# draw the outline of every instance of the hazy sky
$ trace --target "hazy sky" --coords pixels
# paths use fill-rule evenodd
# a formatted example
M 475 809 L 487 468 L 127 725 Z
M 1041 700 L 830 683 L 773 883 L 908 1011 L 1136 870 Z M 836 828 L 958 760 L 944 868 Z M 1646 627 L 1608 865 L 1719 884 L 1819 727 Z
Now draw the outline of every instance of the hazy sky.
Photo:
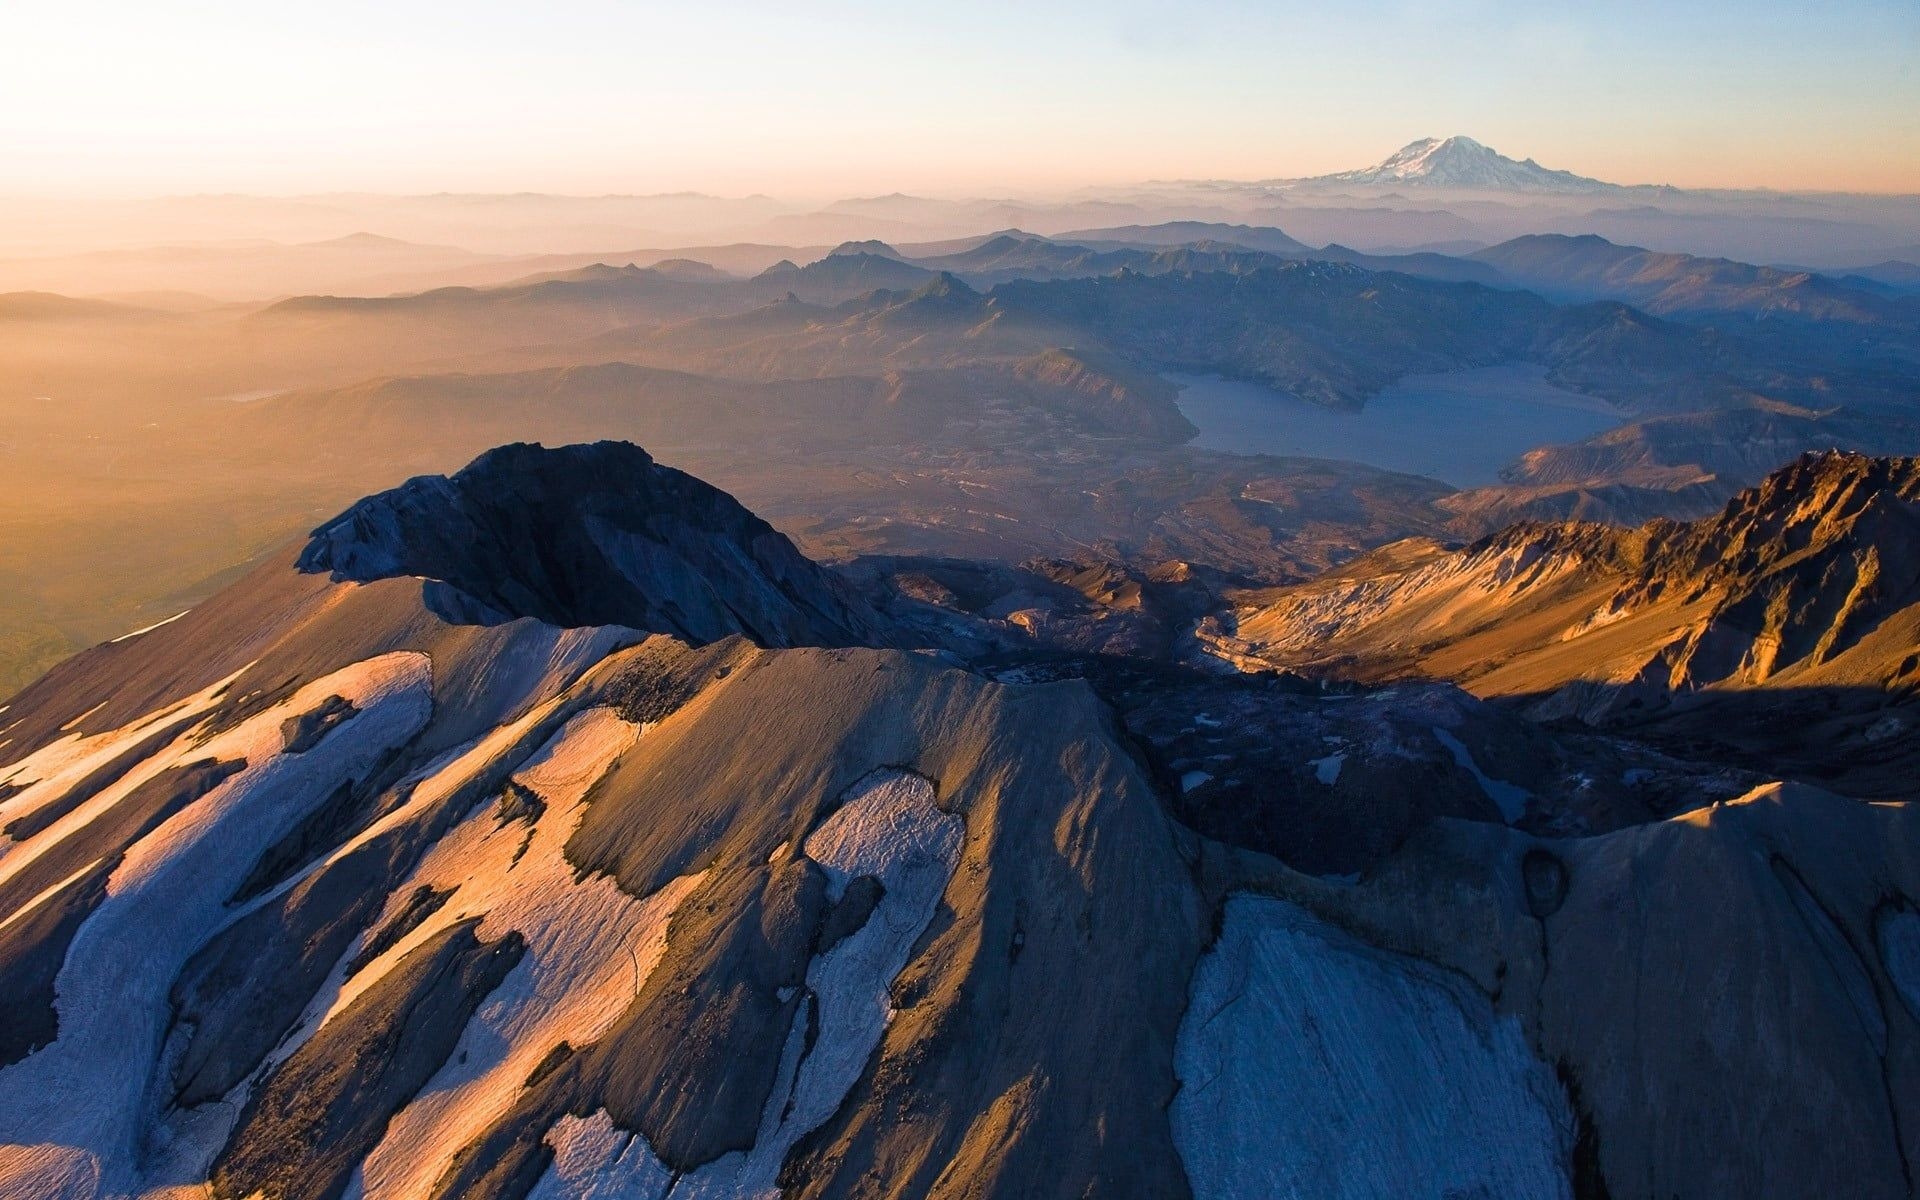
M 823 195 L 895 190 L 970 192 L 1197 176 L 1248 178 L 1311 174 L 1368 164 L 1418 136 L 1466 133 L 1510 154 L 1620 182 L 1920 191 L 1920 0 L 1630 0 L 1561 6 L 1518 0 L 1236 0 L 933 3 L 555 0 L 420 2 L 401 0 L 7 0 L 0 23 L 0 193 L 409 190 L 705 191 Z

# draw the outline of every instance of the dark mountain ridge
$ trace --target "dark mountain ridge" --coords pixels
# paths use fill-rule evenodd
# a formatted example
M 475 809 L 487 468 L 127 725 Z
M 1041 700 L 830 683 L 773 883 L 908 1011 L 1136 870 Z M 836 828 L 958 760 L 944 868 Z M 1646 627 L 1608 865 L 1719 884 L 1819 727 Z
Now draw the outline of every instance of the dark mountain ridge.
M 668 634 L 697 645 L 740 634 L 766 646 L 887 644 L 880 617 L 730 496 L 684 473 L 658 464 L 643 450 L 622 441 L 548 449 L 522 443 L 490 450 L 454 476 L 420 476 L 390 491 L 367 497 L 318 529 L 296 563 L 298 569 L 362 583 L 405 575 L 432 580 L 427 602 L 448 620 L 494 624 L 527 617 L 560 627 L 611 625 Z
M 1912 328 L 1920 325 L 1920 307 L 1851 286 L 1823 275 L 1614 244 L 1595 235 L 1573 236 L 1545 234 L 1524 236 L 1474 253 L 1471 259 L 1491 265 L 1516 284 L 1555 299 L 1616 299 L 1657 315 L 1701 318 L 1717 316 Z

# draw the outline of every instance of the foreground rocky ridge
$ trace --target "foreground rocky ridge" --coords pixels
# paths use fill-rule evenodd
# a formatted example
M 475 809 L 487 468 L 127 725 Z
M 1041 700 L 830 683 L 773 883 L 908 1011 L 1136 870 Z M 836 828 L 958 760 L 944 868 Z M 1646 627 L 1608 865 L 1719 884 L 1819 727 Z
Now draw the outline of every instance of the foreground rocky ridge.
M 77 656 L 0 712 L 0 991 L 16 1001 L 0 1024 L 0 1191 L 29 1196 L 1119 1196 L 1912 1194 L 1920 1136 L 1920 858 L 1912 810 L 1781 784 L 1589 838 L 1522 821 L 1562 798 L 1504 809 L 1476 700 L 1439 697 L 1381 712 L 1404 736 L 1459 747 L 1485 796 L 1399 823 L 1342 879 L 1295 870 L 1309 846 L 1212 819 L 1157 746 L 1173 713 L 1118 700 L 1125 688 L 995 649 L 991 661 L 871 646 L 755 644 L 861 636 L 836 590 L 712 496 L 623 449 L 583 475 L 575 452 L 515 448 L 458 476 L 370 501 L 178 621 Z M 1185 674 L 1192 737 L 1240 711 L 1349 738 L 1366 725 L 1336 711 L 1388 699 L 1272 681 L 1232 696 Z M 672 548 L 674 571 L 572 551 L 596 517 Z M 1137 581 L 1037 564 L 1031 576 L 1122 606 L 1184 579 Z M 685 619 L 702 588 L 722 594 L 738 626 L 703 637 Z M 611 593 L 642 627 L 551 624 L 589 614 Z M 1570 532 L 1587 571 L 1644 565 Z M 511 490 L 526 489 L 539 537 L 506 510 Z M 1248 761 L 1230 740 L 1209 749 L 1226 775 Z M 1519 587 L 1549 559 L 1507 571 Z M 1343 772 L 1335 745 L 1314 776 Z M 1659 554 L 1699 551 L 1676 534 Z

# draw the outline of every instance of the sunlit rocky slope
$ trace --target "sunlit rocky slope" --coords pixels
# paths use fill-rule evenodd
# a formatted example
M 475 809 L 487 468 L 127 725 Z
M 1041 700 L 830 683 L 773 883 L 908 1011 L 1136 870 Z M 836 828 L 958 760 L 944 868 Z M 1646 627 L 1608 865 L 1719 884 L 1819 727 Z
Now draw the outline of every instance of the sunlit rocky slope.
M 1366 675 L 1421 671 L 1473 680 L 1486 693 L 1563 692 L 1569 702 L 1610 684 L 1623 702 L 1656 703 L 1705 688 L 1836 684 L 1875 687 L 1907 681 L 1920 666 L 1913 653 L 1920 614 L 1920 461 L 1831 453 L 1807 455 L 1734 498 L 1720 514 L 1689 523 L 1658 520 L 1636 529 L 1576 523 L 1518 525 L 1457 551 L 1429 542 L 1398 543 L 1302 587 L 1244 594 L 1220 647 L 1289 664 L 1347 662 Z

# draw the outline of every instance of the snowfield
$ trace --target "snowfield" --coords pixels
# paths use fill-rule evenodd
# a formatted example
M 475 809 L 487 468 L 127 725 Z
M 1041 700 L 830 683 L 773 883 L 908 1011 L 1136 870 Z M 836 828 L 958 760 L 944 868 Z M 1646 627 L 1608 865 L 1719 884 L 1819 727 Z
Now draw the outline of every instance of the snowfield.
M 52 1043 L 0 1072 L 0 1143 L 59 1148 L 0 1158 L 0 1192 L 25 1195 L 124 1193 L 138 1188 L 143 1120 L 163 1084 L 154 1071 L 171 1010 L 168 989 L 189 957 L 232 915 L 224 907 L 263 852 L 329 796 L 342 779 L 368 774 L 382 755 L 418 734 L 431 714 L 431 672 L 425 655 L 399 652 L 358 663 L 308 684 L 287 700 L 200 744 L 185 734 L 0 862 L 0 867 L 16 871 L 105 812 L 139 785 L 167 768 L 207 759 L 244 760 L 245 766 L 132 845 L 108 883 L 107 896 L 78 929 L 56 979 L 58 1035 Z M 282 722 L 317 709 L 330 696 L 344 697 L 358 710 L 304 754 L 283 754 Z M 119 737 L 121 747 L 173 713 L 164 711 Z
M 1175 1063 L 1181 1086 L 1171 1107 L 1174 1137 L 1197 1199 L 1356 1200 L 1392 1195 L 1565 1199 L 1572 1194 L 1566 1168 L 1573 1138 L 1572 1116 L 1554 1075 L 1529 1052 L 1516 1022 L 1496 1017 L 1489 1002 L 1465 980 L 1418 960 L 1375 949 L 1283 900 L 1241 895 L 1228 900 L 1221 937 L 1196 971 L 1189 1010 L 1180 1030 Z
M 425 940 L 468 915 L 485 913 L 479 935 L 489 943 L 516 931 L 526 937 L 527 954 L 475 1014 L 451 1057 L 410 1105 L 400 1112 L 362 1168 L 361 1196 L 402 1198 L 424 1195 L 449 1165 L 454 1154 L 508 1111 L 533 1069 L 561 1042 L 577 1047 L 596 1041 L 629 1005 L 663 954 L 670 917 L 702 875 L 685 875 L 644 900 L 635 900 L 604 875 L 577 884 L 563 849 L 581 815 L 587 792 L 618 756 L 636 744 L 640 728 L 599 707 L 575 715 L 513 779 L 541 796 L 548 807 L 530 831 L 523 820 L 499 821 L 491 796 L 435 847 L 414 876 L 394 891 L 401 898 L 420 885 L 457 890 L 437 912 L 360 972 L 362 989 Z
M 638 1200 L 740 1200 L 747 1197 L 777 1197 L 779 1166 L 796 1143 L 833 1114 L 858 1079 L 892 1015 L 888 986 L 908 962 L 915 944 L 928 925 L 958 861 L 965 828 L 960 818 L 939 810 L 931 782 L 911 772 L 879 769 L 855 784 L 849 798 L 803 842 L 803 852 L 828 873 L 830 897 L 840 899 L 851 880 L 868 876 L 879 878 L 885 893 L 863 926 L 811 962 L 806 983 L 818 1003 L 818 1025 L 809 1031 L 805 1005 L 793 1024 L 752 1150 L 727 1154 L 677 1179 L 640 1136 L 616 1129 L 602 1109 L 588 1118 L 564 1117 L 546 1135 L 556 1157 L 533 1195 L 536 1200 L 616 1196 Z

